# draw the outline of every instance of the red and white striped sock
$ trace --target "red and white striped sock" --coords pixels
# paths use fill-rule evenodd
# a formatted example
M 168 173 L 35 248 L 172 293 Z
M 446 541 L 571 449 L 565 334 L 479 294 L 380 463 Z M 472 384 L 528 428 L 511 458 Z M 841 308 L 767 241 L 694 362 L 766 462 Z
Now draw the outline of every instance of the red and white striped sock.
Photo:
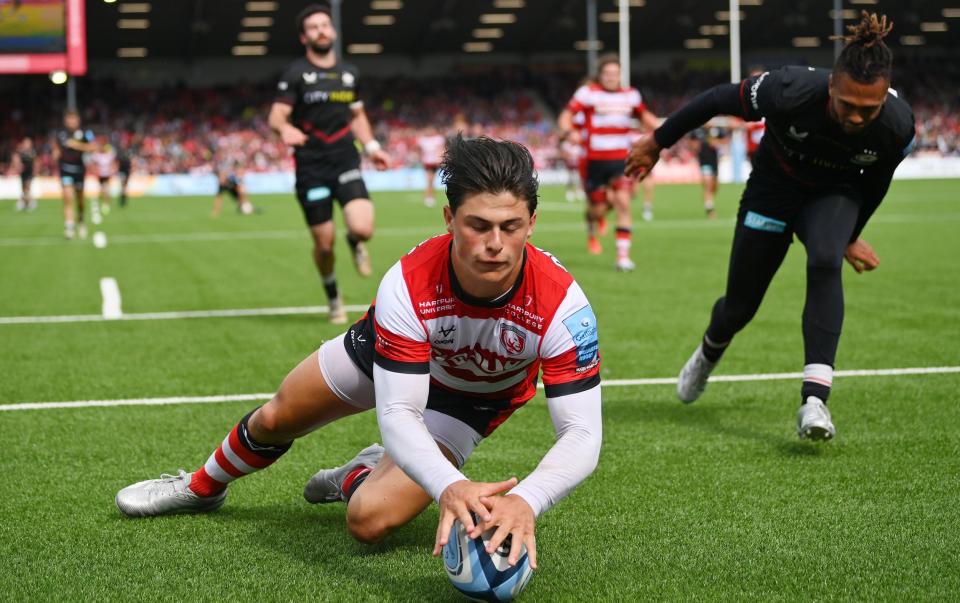
M 189 487 L 191 491 L 200 496 L 211 496 L 221 492 L 234 480 L 270 466 L 292 446 L 292 442 L 284 445 L 270 445 L 257 443 L 250 438 L 247 424 L 254 411 L 243 418 L 229 433 L 218 448 L 210 456 L 204 465 L 193 474 Z
M 629 258 L 631 245 L 631 229 L 626 227 L 617 227 L 616 232 L 616 242 L 617 256 L 618 260 L 628 260 Z

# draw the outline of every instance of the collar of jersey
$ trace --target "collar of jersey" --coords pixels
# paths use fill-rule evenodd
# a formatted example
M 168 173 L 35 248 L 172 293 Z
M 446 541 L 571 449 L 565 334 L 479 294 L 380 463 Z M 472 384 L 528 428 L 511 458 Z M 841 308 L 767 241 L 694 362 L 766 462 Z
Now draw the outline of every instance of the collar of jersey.
M 452 290 L 455 296 L 463 302 L 469 305 L 477 307 L 494 308 L 500 308 L 505 306 L 514 296 L 524 281 L 525 265 L 527 258 L 527 251 L 525 246 L 523 250 L 523 256 L 520 271 L 516 281 L 508 292 L 500 296 L 493 300 L 484 299 L 475 297 L 464 291 L 459 282 L 453 269 L 452 254 L 452 247 L 453 243 L 451 239 L 448 257 L 450 257 L 448 264 L 448 272 Z

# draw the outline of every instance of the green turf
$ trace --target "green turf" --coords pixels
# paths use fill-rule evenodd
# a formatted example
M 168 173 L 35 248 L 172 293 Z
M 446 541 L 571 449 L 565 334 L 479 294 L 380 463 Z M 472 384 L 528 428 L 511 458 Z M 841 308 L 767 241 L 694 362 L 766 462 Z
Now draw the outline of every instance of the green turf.
M 924 376 L 838 378 L 831 403 L 839 438 L 825 446 L 799 442 L 793 432 L 797 381 L 715 383 L 693 407 L 677 403 L 671 386 L 610 387 L 604 391 L 605 433 L 601 465 L 590 479 L 538 522 L 539 565 L 523 601 L 736 600 L 950 600 L 960 591 L 960 435 L 960 374 Z M 227 506 L 214 515 L 132 521 L 121 518 L 111 499 L 123 485 L 181 467 L 194 469 L 252 404 L 222 404 L 0 412 L 0 468 L 6 484 L 0 505 L 0 600 L 458 600 L 437 560 L 429 556 L 436 519 L 435 507 L 377 547 L 356 545 L 344 530 L 342 506 L 311 507 L 300 499 L 301 484 L 318 467 L 336 464 L 379 437 L 372 414 L 348 418 L 304 439 L 277 465 L 232 487 Z M 255 197 L 262 215 L 209 217 L 210 199 L 139 199 L 106 219 L 107 249 L 62 240 L 58 203 L 45 200 L 32 215 L 15 214 L 11 202 L 0 202 L 0 316 L 98 314 L 100 277 L 117 278 L 126 312 L 323 305 L 323 291 L 309 259 L 309 239 L 292 196 Z M 315 315 L 149 321 L 0 325 L 0 403 L 271 392 L 294 364 L 339 330 Z M 634 251 L 637 273 L 615 274 L 611 237 L 601 258 L 585 255 L 580 206 L 562 201 L 562 190 L 546 188 L 535 243 L 555 253 L 582 284 L 598 314 L 606 379 L 674 376 L 696 343 L 724 283 L 738 187 L 721 188 L 718 221 L 704 220 L 695 187 L 659 187 L 655 222 L 637 224 Z M 847 313 L 838 369 L 960 366 L 960 290 L 957 181 L 897 182 L 865 234 L 883 260 L 878 272 L 859 276 L 845 268 Z M 803 299 L 803 252 L 794 246 L 755 320 L 736 340 L 718 373 L 797 372 L 803 366 L 799 322 Z M 530 472 L 554 438 L 542 396 L 536 398 L 479 447 L 467 467 L 470 477 L 493 480 Z M 415 243 L 440 230 L 439 210 L 423 209 L 418 193 L 376 194 L 379 232 L 370 247 L 379 274 Z M 342 243 L 338 275 L 349 304 L 369 303 L 378 283 L 355 276 Z

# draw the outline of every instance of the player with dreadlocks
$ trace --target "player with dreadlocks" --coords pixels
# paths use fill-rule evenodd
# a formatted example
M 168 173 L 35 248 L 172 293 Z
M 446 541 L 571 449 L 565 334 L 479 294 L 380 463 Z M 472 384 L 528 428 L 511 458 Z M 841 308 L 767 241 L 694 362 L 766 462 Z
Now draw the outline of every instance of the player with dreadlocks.
M 875 269 L 880 263 L 875 251 L 859 235 L 886 194 L 896 166 L 913 148 L 915 121 L 910 107 L 891 90 L 892 53 L 883 41 L 893 28 L 886 18 L 864 12 L 860 23 L 852 27 L 832 72 L 806 67 L 788 67 L 753 76 L 738 84 L 721 85 L 704 92 L 671 116 L 651 135 L 637 142 L 628 158 L 627 174 L 644 177 L 658 160 L 661 149 L 670 147 L 686 133 L 719 114 L 732 115 L 751 121 L 766 120 L 766 132 L 756 153 L 755 166 L 741 199 L 730 261 L 726 293 L 715 302 L 710 322 L 702 341 L 681 371 L 677 391 L 682 402 L 694 402 L 704 390 L 707 379 L 735 335 L 752 319 L 770 282 L 785 256 L 795 234 L 807 251 L 807 289 L 802 321 L 805 357 L 797 430 L 800 438 L 831 439 L 836 433 L 826 402 L 831 389 L 835 359 L 844 313 L 841 268 L 844 257 L 858 273 Z

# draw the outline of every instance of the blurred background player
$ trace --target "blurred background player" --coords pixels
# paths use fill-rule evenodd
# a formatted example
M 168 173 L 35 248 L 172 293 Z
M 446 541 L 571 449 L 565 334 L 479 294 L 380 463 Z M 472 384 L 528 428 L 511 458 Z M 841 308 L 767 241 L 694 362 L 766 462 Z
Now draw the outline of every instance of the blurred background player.
M 101 215 L 109 215 L 111 208 L 110 183 L 117 170 L 116 154 L 112 146 L 104 135 L 97 138 L 98 148 L 89 155 L 94 171 L 99 183 L 99 204 L 96 198 L 91 199 L 91 219 L 94 224 L 99 224 L 102 220 Z
M 428 125 L 416 141 L 420 156 L 421 163 L 425 171 L 426 181 L 426 187 L 424 201 L 425 207 L 434 207 L 435 203 L 434 192 L 434 181 L 446 144 L 446 139 L 433 125 Z
M 119 136 L 114 145 L 116 151 L 117 175 L 119 182 L 119 203 L 121 208 L 126 207 L 127 201 L 127 189 L 131 173 L 131 147 L 132 141 L 123 142 Z
M 796 429 L 800 438 L 822 440 L 834 438 L 835 430 L 826 402 L 831 391 L 835 359 L 844 316 L 842 265 L 845 258 L 858 273 L 875 269 L 880 261 L 872 247 L 859 235 L 887 192 L 895 170 L 915 145 L 915 119 L 910 106 L 891 91 L 892 53 L 883 41 L 893 28 L 886 18 L 864 12 L 860 23 L 852 27 L 832 72 L 805 67 L 787 67 L 748 78 L 743 83 L 719 85 L 699 95 L 675 113 L 649 137 L 643 139 L 632 149 L 628 164 L 629 173 L 644 176 L 658 159 L 661 149 L 669 148 L 687 132 L 720 114 L 755 121 L 765 116 L 767 132 L 757 153 L 756 166 L 743 193 L 733 241 L 725 295 L 715 302 L 705 336 L 679 374 L 677 392 L 682 402 L 691 403 L 703 393 L 708 378 L 736 334 L 746 326 L 754 316 L 773 277 L 778 270 L 796 234 L 807 251 L 807 289 L 802 321 L 805 361 Z
M 718 188 L 719 152 L 720 140 L 726 136 L 725 131 L 721 128 L 709 125 L 695 130 L 691 135 L 700 169 L 702 190 L 703 206 L 708 219 L 716 219 L 715 202 L 715 196 Z
M 218 181 L 218 191 L 215 197 L 211 214 L 211 218 L 218 218 L 221 213 L 224 193 L 231 195 L 237 206 L 237 212 L 246 215 L 253 214 L 255 210 L 248 198 L 242 180 L 242 175 L 239 165 L 235 162 L 217 166 L 216 174 Z
M 21 195 L 15 206 L 17 211 L 33 211 L 36 207 L 36 201 L 32 195 L 32 185 L 34 173 L 34 164 L 37 158 L 37 154 L 31 138 L 28 136 L 22 139 L 12 157 L 12 166 L 14 170 L 19 172 L 21 183 Z
M 624 165 L 631 144 L 630 136 L 635 127 L 635 119 L 639 119 L 644 126 L 653 129 L 659 124 L 659 119 L 647 110 L 637 88 L 621 88 L 621 68 L 617 55 L 606 55 L 599 60 L 597 80 L 579 88 L 557 119 L 562 138 L 580 142 L 581 136 L 573 121 L 574 114 L 582 113 L 584 117 L 583 127 L 586 132 L 586 144 L 587 171 L 586 188 L 589 201 L 588 218 L 588 252 L 600 253 L 596 230 L 597 221 L 613 207 L 617 215 L 616 236 L 617 257 L 615 266 L 618 271 L 631 271 L 636 267 L 630 256 L 632 229 L 631 203 L 635 182 L 624 175 Z
M 71 240 L 77 235 L 84 239 L 87 235 L 87 230 L 84 221 L 84 183 L 86 172 L 84 161 L 84 153 L 95 151 L 94 136 L 91 131 L 82 129 L 79 113 L 73 109 L 64 114 L 64 127 L 57 132 L 56 139 L 55 156 L 58 163 L 62 193 L 64 217 L 64 237 Z
M 310 4 L 295 19 L 300 41 L 305 47 L 305 56 L 289 65 L 278 85 L 278 91 L 268 118 L 270 127 L 280 135 L 284 143 L 294 147 L 297 195 L 314 241 L 313 258 L 321 277 L 329 302 L 329 320 L 335 324 L 345 324 L 349 318 L 338 288 L 334 268 L 335 229 L 332 220 L 334 198 L 340 203 L 355 266 L 360 275 L 369 276 L 373 271 L 364 242 L 372 237 L 374 229 L 374 209 L 360 171 L 360 160 L 354 145 L 354 135 L 378 170 L 389 165 L 389 157 L 375 138 L 358 92 L 357 69 L 339 61 L 333 49 L 337 34 L 331 19 L 330 6 L 323 4 Z
M 566 182 L 566 201 L 571 202 L 585 199 L 583 187 L 584 183 L 581 177 L 581 170 L 584 165 L 585 157 L 583 145 L 567 137 L 560 140 L 559 147 L 560 157 L 567 175 Z M 582 113 L 574 116 L 574 125 L 578 119 L 582 119 Z

